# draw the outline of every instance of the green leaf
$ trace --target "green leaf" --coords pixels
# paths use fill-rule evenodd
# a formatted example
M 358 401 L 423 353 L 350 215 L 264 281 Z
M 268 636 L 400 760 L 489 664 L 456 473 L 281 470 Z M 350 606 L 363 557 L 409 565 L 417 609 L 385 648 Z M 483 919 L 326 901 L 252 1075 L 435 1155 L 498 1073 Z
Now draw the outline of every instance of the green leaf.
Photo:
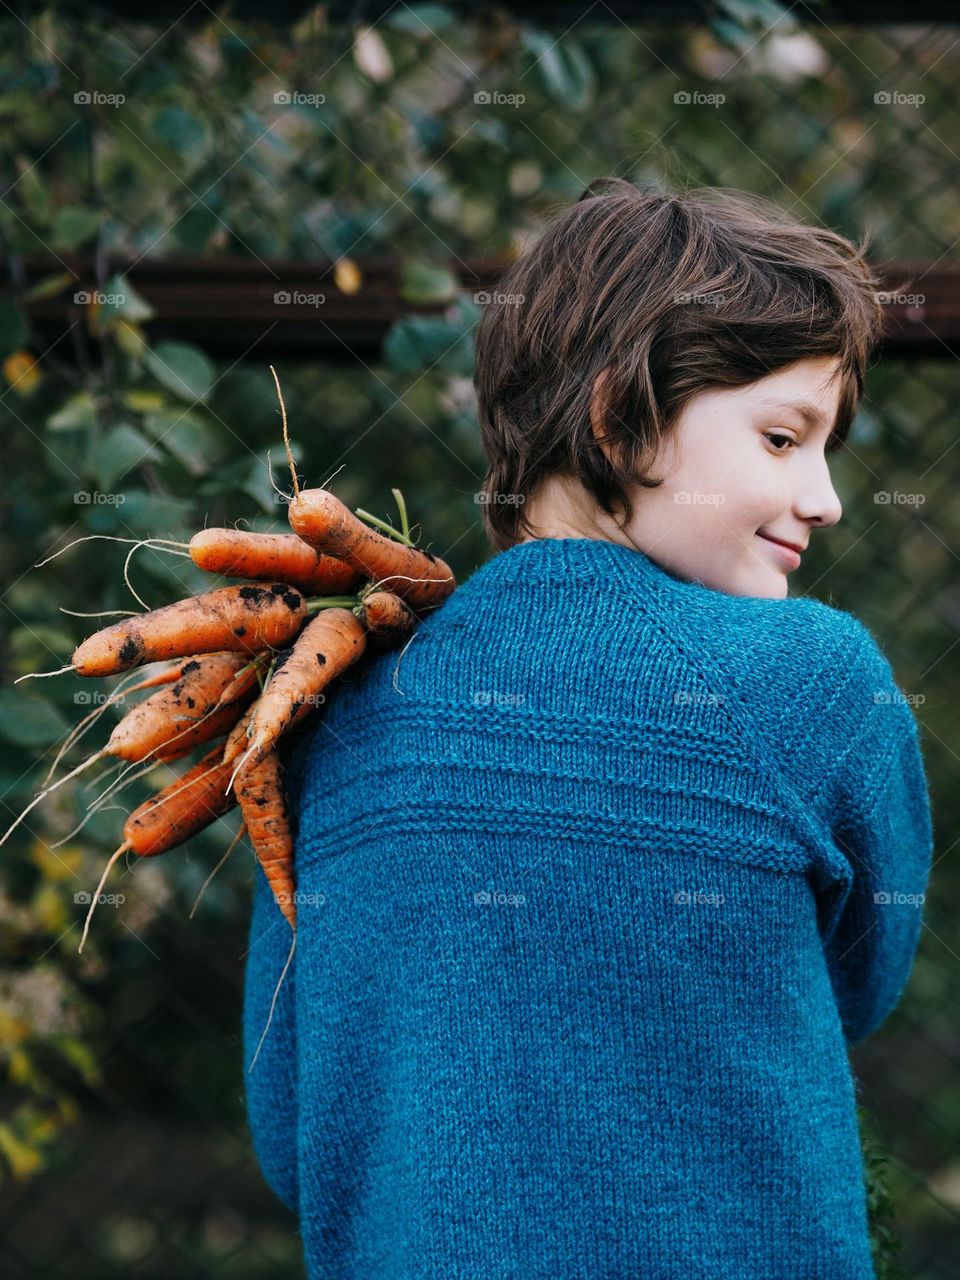
M 47 421 L 47 428 L 52 431 L 63 431 L 92 428 L 97 421 L 95 404 L 91 396 L 84 391 L 70 397 Z
M 384 24 L 398 30 L 403 30 L 422 38 L 428 38 L 432 33 L 441 31 L 449 27 L 456 18 L 452 11 L 437 3 L 424 3 L 417 5 L 403 5 L 400 9 L 395 9 L 383 20 Z
M 876 443 L 882 437 L 882 430 L 878 420 L 870 411 L 861 404 L 857 409 L 848 434 L 848 445 L 864 445 Z
M 118 508 L 105 505 L 90 513 L 100 515 L 103 527 L 92 530 L 99 532 L 108 532 L 123 525 L 123 532 L 158 537 L 182 535 L 190 523 L 191 505 L 189 500 L 155 495 L 141 489 L 130 488 L 124 491 L 124 503 Z
M 104 490 L 109 490 L 115 481 L 146 461 L 156 461 L 160 456 L 158 449 L 146 436 L 128 424 L 120 424 L 113 427 L 102 435 L 95 448 L 92 461 L 94 473 L 98 484 Z
M 0 734 L 9 741 L 19 746 L 30 747 L 45 747 L 57 741 L 69 728 L 66 721 L 52 704 L 40 694 L 26 692 L 18 688 L 0 688 Z
M 756 43 L 751 34 L 736 22 L 720 18 L 708 20 L 707 26 L 709 30 L 719 41 L 744 54 Z
M 445 318 L 419 317 L 404 318 L 393 325 L 384 343 L 384 354 L 391 369 L 400 374 L 407 374 L 431 370 L 458 373 L 467 376 L 472 375 L 474 364 L 472 334 L 470 330 L 473 313 L 459 302 L 448 310 Z
M 81 1074 L 88 1084 L 93 1085 L 102 1079 L 100 1067 L 91 1046 L 74 1037 L 64 1036 L 55 1038 L 53 1042 L 63 1055 Z
M 70 271 L 45 277 L 34 285 L 21 296 L 24 302 L 38 301 L 56 295 L 69 285 L 74 283 L 76 278 Z
M 152 318 L 155 314 L 152 306 L 136 292 L 123 274 L 115 274 L 107 283 L 102 291 L 109 300 L 100 304 L 99 319 L 102 325 L 113 315 L 132 322 L 138 322 Z
M 69 653 L 75 642 L 67 632 L 31 619 L 31 625 L 14 628 L 9 635 L 9 646 L 17 676 L 38 669 L 49 653 Z
M 214 366 L 201 349 L 192 345 L 173 341 L 160 343 L 148 352 L 145 358 L 146 366 L 160 384 L 180 398 L 190 402 L 206 399 L 214 383 Z
M 205 249 L 210 238 L 223 223 L 213 208 L 207 207 L 211 202 L 207 195 L 204 202 L 197 202 L 190 209 L 177 223 L 174 229 L 177 240 L 182 249 L 188 252 L 200 252 Z
M 0 359 L 4 359 L 10 354 L 23 346 L 27 337 L 27 326 L 19 307 L 10 297 L 0 298 Z
M 240 487 L 244 492 L 257 501 L 264 511 L 275 516 L 280 520 L 286 520 L 287 508 L 280 500 L 270 481 L 267 454 L 267 449 L 262 449 L 255 458 L 250 459 L 247 467 L 246 478 Z M 278 455 L 276 449 L 270 448 L 270 463 L 273 469 L 274 482 L 282 488 L 289 475 L 287 471 L 278 471 Z
M 69 206 L 58 210 L 50 234 L 53 247 L 62 250 L 73 250 L 81 247 L 90 242 L 98 233 L 101 221 L 101 215 L 99 211 L 90 208 Z
M 124 394 L 121 399 L 126 407 L 138 413 L 146 413 L 158 411 L 166 405 L 165 397 L 158 392 L 139 389 L 134 389 Z
M 219 380 L 211 403 L 213 412 L 235 433 L 245 439 L 262 439 L 265 433 L 280 442 L 282 436 L 282 426 L 275 385 L 268 369 L 237 366 Z M 295 422 L 295 409 L 293 397 L 285 391 L 288 419 L 291 425 Z M 283 370 L 278 370 L 282 388 L 284 384 Z
M 416 304 L 451 301 L 457 294 L 459 282 L 455 275 L 446 267 L 419 260 L 407 260 L 402 263 L 400 289 L 401 295 L 406 301 Z
M 150 130 L 156 138 L 183 157 L 197 163 L 203 160 L 211 143 L 211 133 L 205 121 L 180 107 L 172 106 L 161 109 L 150 122 Z
M 167 409 L 148 414 L 144 421 L 144 430 L 160 444 L 193 476 L 203 476 L 225 455 L 226 447 L 217 429 L 210 423 L 192 412 Z
M 718 8 L 726 12 L 727 16 L 740 26 L 744 31 L 757 33 L 766 32 L 786 16 L 788 10 L 773 0 L 718 0 Z
M 533 30 L 525 30 L 521 42 L 533 59 L 533 68 L 549 96 L 563 105 L 578 108 L 583 107 L 591 97 L 594 85 L 593 69 L 585 55 L 574 40 L 558 42 L 552 34 Z

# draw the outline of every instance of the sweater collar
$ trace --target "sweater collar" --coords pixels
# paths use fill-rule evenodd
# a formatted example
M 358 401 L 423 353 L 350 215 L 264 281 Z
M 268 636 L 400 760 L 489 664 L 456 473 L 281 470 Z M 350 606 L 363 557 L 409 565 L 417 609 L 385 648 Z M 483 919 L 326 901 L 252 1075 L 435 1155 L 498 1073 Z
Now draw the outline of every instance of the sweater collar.
M 735 601 L 779 607 L 793 598 L 774 599 L 738 596 L 712 588 L 698 581 L 684 578 L 665 567 L 648 554 L 633 547 L 603 539 L 565 537 L 561 538 L 543 538 L 516 544 L 499 553 L 483 564 L 477 572 L 495 577 L 499 583 L 576 582 L 585 583 L 614 582 L 630 591 L 663 592 L 688 607 L 700 605 L 732 605 Z
M 615 580 L 630 587 L 646 583 L 663 587 L 687 588 L 722 595 L 698 583 L 689 582 L 675 575 L 645 553 L 634 548 L 603 539 L 566 537 L 562 538 L 543 538 L 516 544 L 497 554 L 481 568 L 493 574 L 503 583 L 526 583 L 537 581 L 593 582 L 600 580 Z

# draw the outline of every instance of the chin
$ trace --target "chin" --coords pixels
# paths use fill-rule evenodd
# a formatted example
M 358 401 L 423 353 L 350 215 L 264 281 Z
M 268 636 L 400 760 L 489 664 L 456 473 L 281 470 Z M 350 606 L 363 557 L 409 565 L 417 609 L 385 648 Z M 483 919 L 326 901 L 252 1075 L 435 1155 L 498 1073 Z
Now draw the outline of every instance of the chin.
M 788 583 L 785 575 L 776 574 L 772 579 L 766 579 L 756 594 L 762 598 L 779 599 L 785 598 L 788 594 Z

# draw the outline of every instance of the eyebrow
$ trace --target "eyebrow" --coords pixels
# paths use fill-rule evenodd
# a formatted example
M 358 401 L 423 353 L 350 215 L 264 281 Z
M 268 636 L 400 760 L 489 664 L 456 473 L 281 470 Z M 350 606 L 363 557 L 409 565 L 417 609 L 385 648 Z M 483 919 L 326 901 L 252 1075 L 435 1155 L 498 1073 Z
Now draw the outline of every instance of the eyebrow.
M 784 400 L 773 397 L 767 397 L 760 400 L 763 405 L 783 410 L 796 411 L 810 423 L 817 425 L 826 425 L 826 419 L 823 413 L 814 405 L 810 402 L 805 400 Z

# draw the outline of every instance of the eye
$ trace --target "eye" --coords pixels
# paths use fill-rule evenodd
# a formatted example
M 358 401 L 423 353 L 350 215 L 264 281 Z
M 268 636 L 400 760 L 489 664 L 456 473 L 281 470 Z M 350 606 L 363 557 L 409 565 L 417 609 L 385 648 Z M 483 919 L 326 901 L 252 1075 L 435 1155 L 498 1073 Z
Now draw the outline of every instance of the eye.
M 784 441 L 789 445 L 796 447 L 798 442 L 791 437 L 782 433 L 774 432 L 767 432 L 764 437 L 772 441 Z M 780 453 L 785 453 L 789 450 L 777 446 L 776 451 Z

